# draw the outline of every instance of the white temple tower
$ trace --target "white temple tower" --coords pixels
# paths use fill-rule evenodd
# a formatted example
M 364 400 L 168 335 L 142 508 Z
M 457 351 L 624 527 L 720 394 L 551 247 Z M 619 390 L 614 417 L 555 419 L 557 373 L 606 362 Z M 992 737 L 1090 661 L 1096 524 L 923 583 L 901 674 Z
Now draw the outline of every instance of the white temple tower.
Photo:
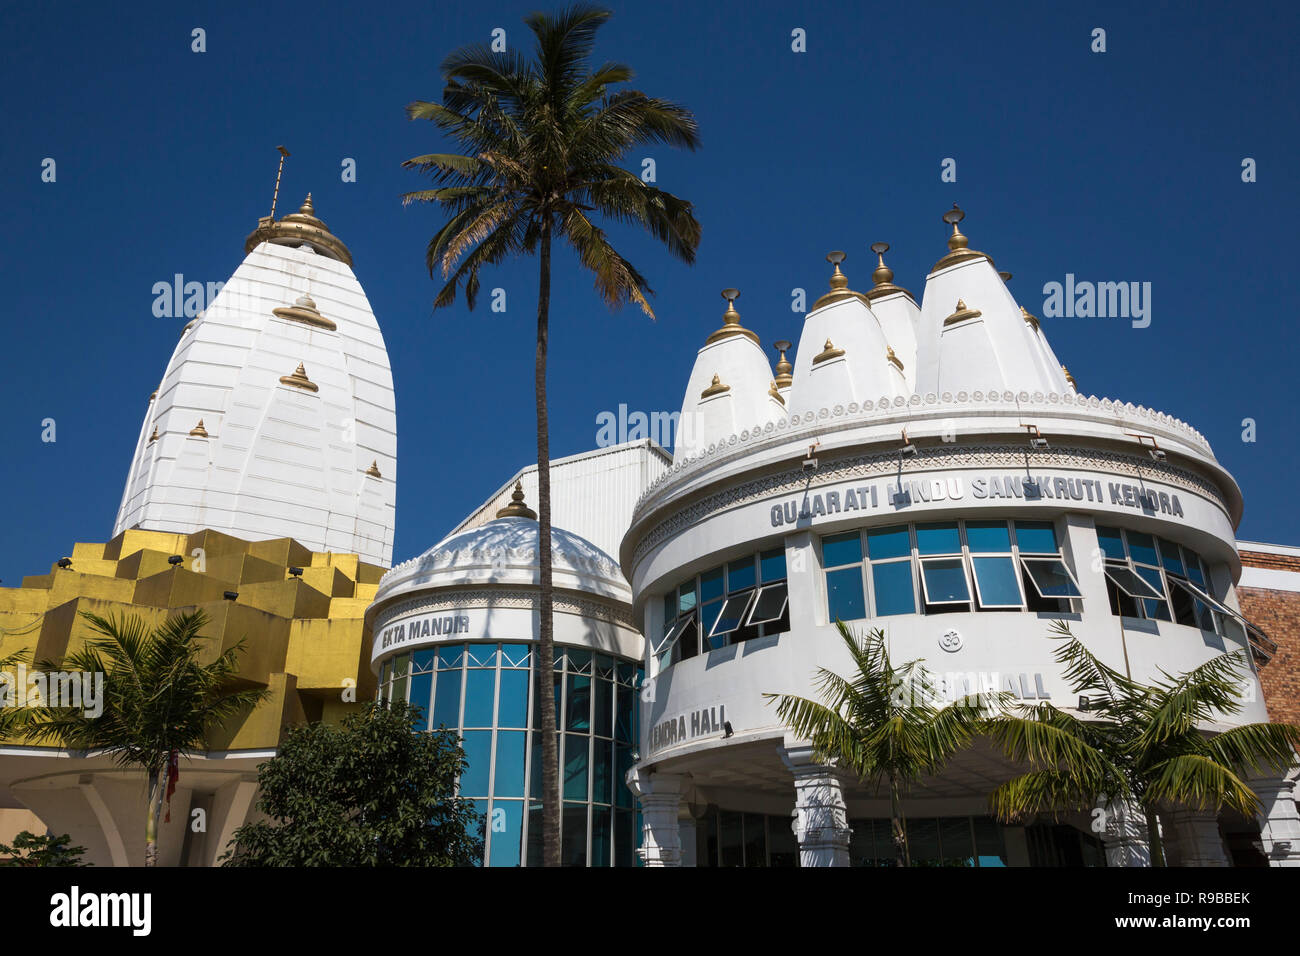
M 355 553 L 363 560 L 389 567 L 392 561 L 396 490 L 396 427 L 392 374 L 383 338 L 364 291 L 351 270 L 351 253 L 315 214 L 310 194 L 298 212 L 277 220 L 264 216 L 244 243 L 247 256 L 207 309 L 185 327 L 154 395 L 149 397 L 113 534 L 132 528 L 187 533 L 208 528 L 249 540 L 291 537 L 312 550 Z

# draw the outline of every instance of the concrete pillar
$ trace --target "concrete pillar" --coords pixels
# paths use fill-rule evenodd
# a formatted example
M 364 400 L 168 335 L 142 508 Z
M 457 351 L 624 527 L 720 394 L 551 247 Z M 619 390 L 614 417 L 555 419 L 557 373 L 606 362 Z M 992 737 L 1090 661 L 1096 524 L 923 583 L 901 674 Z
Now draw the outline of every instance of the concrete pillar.
M 1261 801 L 1262 807 L 1258 816 L 1264 852 L 1272 866 L 1300 866 L 1300 815 L 1297 811 L 1294 789 L 1294 779 L 1276 778 L 1269 780 L 1254 780 L 1249 784 Z
M 1220 832 L 1216 814 L 1212 811 L 1178 809 L 1163 814 L 1164 847 L 1167 866 L 1194 867 L 1230 867 L 1231 863 Z
M 840 780 L 833 767 L 813 762 L 811 745 L 784 746 L 779 753 L 794 777 L 795 803 L 793 828 L 800 847 L 800 866 L 805 867 L 849 867 L 850 828 Z
M 642 815 L 642 844 L 638 851 L 646 867 L 680 867 L 682 863 L 682 850 L 679 820 L 684 779 L 679 775 L 659 773 L 646 773 L 633 769 L 627 777 L 629 787 L 638 798 Z
M 1109 803 L 1103 801 L 1099 808 L 1101 815 L 1094 814 L 1093 820 L 1105 824 L 1099 834 L 1104 846 L 1108 867 L 1151 867 L 1151 862 L 1145 815 L 1141 807 L 1135 804 Z

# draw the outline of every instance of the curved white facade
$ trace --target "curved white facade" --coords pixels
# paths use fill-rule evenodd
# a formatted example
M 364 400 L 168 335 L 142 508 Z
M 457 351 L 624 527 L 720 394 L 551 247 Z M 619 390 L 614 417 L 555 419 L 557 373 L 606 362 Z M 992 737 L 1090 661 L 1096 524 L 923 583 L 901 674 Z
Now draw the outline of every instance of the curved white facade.
M 1034 318 L 1021 311 L 986 255 L 971 251 L 955 225 L 949 252 L 928 277 L 920 310 L 880 264 L 875 297 L 852 293 L 837 268 L 830 291 L 806 318 L 783 417 L 708 433 L 684 449 L 639 503 L 620 553 L 646 640 L 651 702 L 643 710 L 641 759 L 632 777 L 646 815 L 645 856 L 647 863 L 705 865 L 732 813 L 767 820 L 767 852 L 774 861 L 791 810 L 803 865 L 844 865 L 851 853 L 848 820 L 888 817 L 888 798 L 812 763 L 807 743 L 791 738 L 765 693 L 820 697 L 813 680 L 819 666 L 845 673 L 850 663 L 833 621 L 839 616 L 856 631 L 883 628 L 895 663 L 922 658 L 954 696 L 991 689 L 1077 711 L 1075 694 L 1054 659 L 1049 624 L 1061 618 L 1101 660 L 1143 682 L 1186 671 L 1226 651 L 1240 650 L 1244 708 L 1222 725 L 1267 720 L 1253 661 L 1270 643 L 1237 616 L 1234 583 L 1242 573 L 1233 535 L 1243 507 L 1237 486 L 1193 427 L 1157 411 L 1075 393 Z M 987 795 L 1015 769 L 979 744 L 908 798 L 908 816 L 989 826 Z M 1208 863 L 1224 857 L 1213 816 L 1192 817 L 1171 823 L 1170 854 Z M 1028 862 L 1024 828 L 1002 828 L 1003 861 Z M 887 350 L 917 363 L 915 392 Z M 1102 835 L 1113 864 L 1133 841 Z
M 208 528 L 251 540 L 291 537 L 312 550 L 357 553 L 363 561 L 391 565 L 396 501 L 396 418 L 392 376 L 383 337 L 365 294 L 350 267 L 350 256 L 314 215 L 309 199 L 300 212 L 261 226 L 246 257 L 206 310 L 185 328 L 145 413 L 113 534 L 129 528 L 182 532 Z M 296 238 L 295 228 L 308 228 L 320 245 Z

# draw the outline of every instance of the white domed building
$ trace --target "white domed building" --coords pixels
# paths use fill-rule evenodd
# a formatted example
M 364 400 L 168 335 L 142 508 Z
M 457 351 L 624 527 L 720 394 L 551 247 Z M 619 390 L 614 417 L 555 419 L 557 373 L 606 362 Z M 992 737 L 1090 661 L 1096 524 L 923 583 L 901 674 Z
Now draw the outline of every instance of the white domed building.
M 782 342 L 776 375 L 730 302 L 723 327 L 708 338 L 690 371 L 674 464 L 641 496 L 620 549 L 635 618 L 646 637 L 647 696 L 632 783 L 645 818 L 642 853 L 650 865 L 889 865 L 889 797 L 814 761 L 807 742 L 792 738 L 763 694 L 819 695 L 812 681 L 819 666 L 845 672 L 850 665 L 834 623 L 839 618 L 858 631 L 882 627 L 895 662 L 923 658 L 954 695 L 993 689 L 1077 711 L 1079 703 L 1053 655 L 1048 625 L 1062 618 L 1097 656 L 1140 681 L 1189 670 L 1219 654 L 1241 649 L 1244 708 L 1230 722 L 1267 720 L 1255 667 L 1274 647 L 1239 611 L 1234 589 L 1242 571 L 1233 533 L 1243 510 L 1240 489 L 1195 428 L 1161 411 L 1083 394 L 1049 347 L 1041 322 L 1017 302 L 989 255 L 971 249 L 953 210 L 948 250 L 927 275 L 919 307 L 880 257 L 870 291 L 854 292 L 835 252 L 829 290 L 807 314 L 792 363 Z M 1137 823 L 1113 807 L 1107 832 L 1092 833 L 1087 815 L 1004 827 L 989 815 L 987 794 L 1016 770 L 985 745 L 977 745 L 912 791 L 905 804 L 912 859 L 923 865 L 1136 865 L 1147 851 Z M 1177 812 L 1163 820 L 1170 862 L 1227 865 L 1233 828 L 1251 829 L 1276 864 L 1296 861 L 1300 845 L 1289 781 L 1255 781 L 1271 816 L 1258 822 L 1217 819 L 1213 813 Z
M 187 533 L 206 528 L 253 542 L 288 537 L 317 552 L 356 553 L 364 562 L 391 566 L 396 502 L 396 419 L 392 376 L 384 340 L 368 300 L 352 269 L 352 254 L 317 216 L 309 194 L 299 211 L 278 220 L 264 216 L 245 242 L 245 259 L 204 310 L 185 326 L 160 383 L 149 399 L 112 534 L 131 529 Z
M 373 634 L 372 666 L 384 700 L 406 700 L 424 709 L 423 731 L 445 727 L 459 732 L 468 765 L 459 782 L 459 795 L 472 799 L 484 822 L 485 863 L 494 867 L 541 864 L 541 755 L 536 687 L 539 604 L 538 524 L 518 483 L 511 501 L 489 522 L 454 534 L 413 559 L 397 564 L 383 578 L 367 615 Z M 630 616 L 631 593 L 616 561 L 583 537 L 552 527 L 555 657 L 548 667 L 553 675 L 559 743 L 562 860 L 565 865 L 634 865 L 638 827 L 635 801 L 625 781 L 633 762 L 643 641 Z

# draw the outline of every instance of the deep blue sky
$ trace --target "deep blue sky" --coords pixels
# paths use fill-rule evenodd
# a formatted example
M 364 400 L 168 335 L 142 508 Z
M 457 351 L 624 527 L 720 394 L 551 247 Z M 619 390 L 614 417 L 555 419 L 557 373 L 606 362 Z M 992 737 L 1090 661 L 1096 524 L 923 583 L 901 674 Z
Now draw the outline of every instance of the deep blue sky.
M 606 409 L 677 410 L 696 349 L 721 318 L 720 288 L 737 285 L 744 322 L 768 341 L 799 336 L 790 289 L 824 290 L 829 249 L 846 249 L 852 286 L 869 287 L 871 241 L 889 240 L 896 281 L 920 296 L 926 270 L 945 250 L 941 215 L 956 200 L 969 212 L 963 231 L 1014 276 L 1011 291 L 1040 316 L 1043 284 L 1072 272 L 1081 279 L 1152 282 L 1153 324 L 1142 330 L 1122 320 L 1055 319 L 1044 328 L 1085 392 L 1155 406 L 1199 427 L 1243 487 L 1247 506 L 1239 537 L 1297 544 L 1295 414 L 1297 159 L 1297 4 L 1173 4 L 1139 13 L 1122 4 L 707 3 L 664 0 L 615 6 L 595 52 L 636 66 L 640 89 L 685 103 L 697 113 L 704 146 L 696 153 L 655 150 L 659 185 L 695 202 L 704 237 L 695 266 L 680 265 L 648 239 L 612 231 L 656 289 L 654 324 L 632 309 L 608 314 L 568 254 L 556 261 L 551 372 L 552 453 L 558 457 L 594 447 L 597 413 Z M 318 213 L 347 244 L 387 341 L 396 381 L 399 446 L 397 560 L 427 547 L 535 453 L 531 371 L 537 263 L 528 260 L 484 278 L 508 291 L 509 312 L 430 311 L 436 287 L 423 267 L 424 243 L 441 222 L 434 207 L 401 208 L 399 194 L 422 183 L 400 160 L 441 147 L 432 125 L 406 121 L 405 103 L 440 96 L 437 66 L 447 52 L 503 26 L 512 45 L 528 39 L 520 19 L 535 3 L 178 3 L 7 5 L 0 13 L 4 131 L 0 143 L 3 381 L 0 576 L 10 587 L 70 552 L 73 541 L 108 539 L 147 395 L 156 387 L 184 320 L 153 318 L 151 286 L 174 275 L 223 282 L 241 261 L 243 240 L 269 205 L 279 142 L 289 146 L 281 213 L 312 191 Z M 1257 159 L 1259 182 L 1241 183 L 1242 157 Z M 957 158 L 957 184 L 940 182 L 942 158 Z M 1092 28 L 1107 29 L 1107 53 L 1089 52 Z M 358 182 L 340 182 L 342 158 L 357 159 Z M 41 443 L 41 419 L 57 419 L 57 443 Z M 207 53 L 191 53 L 191 28 L 206 29 Z M 807 30 L 807 53 L 790 52 L 792 28 Z M 57 183 L 40 182 L 43 158 L 57 160 Z M 1244 417 L 1258 420 L 1258 442 L 1242 443 Z

